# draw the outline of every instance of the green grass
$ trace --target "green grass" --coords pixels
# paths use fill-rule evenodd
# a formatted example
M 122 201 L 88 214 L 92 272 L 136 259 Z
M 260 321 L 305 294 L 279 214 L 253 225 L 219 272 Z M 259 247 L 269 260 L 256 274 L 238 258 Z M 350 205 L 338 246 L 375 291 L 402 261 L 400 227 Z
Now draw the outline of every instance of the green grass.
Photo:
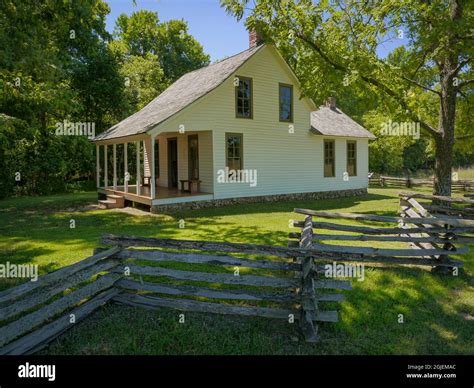
M 304 343 L 296 325 L 269 319 L 241 318 L 186 312 L 186 324 L 178 323 L 178 312 L 169 310 L 151 311 L 114 305 L 108 305 L 52 343 L 43 353 L 48 354 L 474 354 L 473 322 L 474 308 L 474 294 L 472 279 L 474 268 L 474 254 L 464 256 L 465 268 L 458 277 L 438 275 L 419 268 L 383 268 L 367 269 L 364 282 L 353 281 L 353 290 L 345 292 L 346 301 L 332 306 L 339 309 L 341 317 L 340 323 L 320 324 L 321 343 L 314 345 Z M 370 189 L 370 194 L 362 198 L 239 205 L 216 209 L 186 211 L 181 214 L 155 216 L 151 215 L 139 216 L 113 211 L 90 210 L 87 206 L 96 201 L 96 193 L 82 193 L 45 197 L 19 198 L 0 201 L 0 262 L 30 263 L 39 264 L 41 275 L 90 256 L 99 243 L 101 233 L 126 234 L 144 236 L 286 245 L 290 219 L 303 219 L 291 211 L 295 206 L 325 210 L 395 215 L 398 210 L 397 189 Z M 15 285 L 17 281 L 1 279 L 0 290 Z M 398 323 L 398 314 L 404 314 L 405 324 Z M 185 228 L 179 229 L 179 219 L 185 219 Z M 70 229 L 70 219 L 75 219 L 76 229 Z
M 461 180 L 474 180 L 474 167 L 472 166 L 468 168 L 461 168 L 457 170 L 458 174 L 458 178 Z
M 467 167 L 453 168 L 453 173 L 456 172 L 459 180 L 474 180 L 474 166 Z M 421 170 L 410 173 L 411 178 L 428 179 L 432 179 L 434 175 L 434 170 Z M 393 176 L 397 176 L 401 177 L 406 175 L 403 174 L 397 174 Z

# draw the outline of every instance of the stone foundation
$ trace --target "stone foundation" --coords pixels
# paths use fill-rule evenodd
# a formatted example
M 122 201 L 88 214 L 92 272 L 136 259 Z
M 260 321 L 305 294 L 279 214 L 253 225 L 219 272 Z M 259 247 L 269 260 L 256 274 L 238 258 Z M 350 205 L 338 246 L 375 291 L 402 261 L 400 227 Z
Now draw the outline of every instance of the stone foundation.
M 171 213 L 186 210 L 191 210 L 218 207 L 239 204 L 271 202 L 319 199 L 332 199 L 355 196 L 362 196 L 367 195 L 367 188 L 360 188 L 362 189 L 339 190 L 335 191 L 315 192 L 303 193 L 285 194 L 262 196 L 247 197 L 220 199 L 201 201 L 195 201 L 183 203 L 162 205 L 155 205 L 151 207 L 151 213 Z

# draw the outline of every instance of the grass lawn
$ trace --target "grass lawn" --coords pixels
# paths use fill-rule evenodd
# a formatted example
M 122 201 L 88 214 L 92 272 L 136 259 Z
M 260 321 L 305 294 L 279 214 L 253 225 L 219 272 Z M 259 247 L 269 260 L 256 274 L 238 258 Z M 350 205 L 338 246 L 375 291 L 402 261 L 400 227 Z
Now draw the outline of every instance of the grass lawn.
M 469 166 L 471 167 L 461 167 L 456 169 L 456 168 L 453 169 L 453 173 L 457 173 L 458 179 L 461 180 L 474 180 L 474 166 Z M 432 179 L 433 177 L 434 172 L 432 171 L 431 171 L 422 170 L 411 173 L 410 175 L 414 178 L 428 179 Z M 401 175 L 395 175 L 398 176 L 403 176 L 403 174 Z
M 474 167 L 469 167 L 471 168 L 462 168 L 457 170 L 459 179 L 464 180 L 462 179 L 469 180 L 474 180 Z
M 474 354 L 474 292 L 472 278 L 474 271 L 474 253 L 464 257 L 465 266 L 458 277 L 438 275 L 419 268 L 382 268 L 366 269 L 365 282 L 353 281 L 353 290 L 345 292 L 346 301 L 333 307 L 339 307 L 341 319 L 339 323 L 320 324 L 321 341 L 318 345 L 304 343 L 297 326 L 271 319 L 241 318 L 186 312 L 186 323 L 178 323 L 178 312 L 169 310 L 151 311 L 109 304 L 52 343 L 43 353 L 48 354 Z M 90 205 L 96 202 L 96 193 L 92 192 L 44 197 L 9 199 L 0 202 L 0 262 L 29 263 L 39 264 L 41 275 L 90 256 L 102 233 L 126 234 L 139 236 L 160 237 L 286 245 L 290 219 L 303 219 L 301 215 L 292 214 L 292 208 L 299 207 L 326 210 L 395 215 L 398 210 L 398 189 L 370 189 L 367 197 L 331 200 L 303 201 L 240 205 L 216 209 L 195 210 L 173 215 L 133 215 L 117 211 L 91 210 Z M 13 280 L 0 279 L 0 290 L 16 284 Z M 185 219 L 185 228 L 179 228 L 179 219 Z M 404 314 L 404 323 L 398 323 L 398 314 Z M 77 226 L 73 229 L 69 228 L 72 218 Z

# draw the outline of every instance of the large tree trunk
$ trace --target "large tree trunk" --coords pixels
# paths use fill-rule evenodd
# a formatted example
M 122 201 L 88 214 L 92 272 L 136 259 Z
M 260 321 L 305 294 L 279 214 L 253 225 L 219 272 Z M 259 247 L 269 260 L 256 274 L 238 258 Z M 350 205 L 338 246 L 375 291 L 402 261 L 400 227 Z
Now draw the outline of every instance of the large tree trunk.
M 442 74 L 440 107 L 438 128 L 440 133 L 434 136 L 435 144 L 435 176 L 433 190 L 433 195 L 438 195 L 451 196 L 451 191 L 452 169 L 454 138 L 455 119 L 456 97 L 456 92 L 451 74 L 451 65 L 445 64 Z
M 452 160 L 453 141 L 450 140 L 445 136 L 440 135 L 435 137 L 435 171 L 433 191 L 433 195 L 451 196 Z
M 452 158 L 454 142 L 455 115 L 456 107 L 456 89 L 454 85 L 453 76 L 454 72 L 453 69 L 457 64 L 448 58 L 442 65 L 440 77 L 440 83 L 441 89 L 439 119 L 438 128 L 440 133 L 434 136 L 435 144 L 435 175 L 433 191 L 433 195 L 438 195 L 451 196 L 452 167 Z
M 442 62 L 438 64 L 440 71 L 440 105 L 438 129 L 440 133 L 434 136 L 435 142 L 435 176 L 433 190 L 433 195 L 438 195 L 451 196 L 451 191 L 453 148 L 455 139 L 454 136 L 456 109 L 456 102 L 457 88 L 455 84 L 456 71 L 458 64 L 458 56 L 456 52 L 451 52 Z M 451 20 L 456 20 L 460 18 L 462 10 L 457 0 L 451 0 L 449 5 Z M 450 46 L 454 46 L 453 37 L 449 35 L 448 40 Z

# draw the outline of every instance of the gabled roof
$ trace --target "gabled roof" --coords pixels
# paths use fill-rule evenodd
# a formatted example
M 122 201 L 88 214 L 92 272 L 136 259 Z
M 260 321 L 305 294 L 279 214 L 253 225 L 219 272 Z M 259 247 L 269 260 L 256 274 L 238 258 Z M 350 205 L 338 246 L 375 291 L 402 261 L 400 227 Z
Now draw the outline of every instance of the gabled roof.
M 310 130 L 312 134 L 318 135 L 352 137 L 357 137 L 375 139 L 376 137 L 371 133 L 343 112 L 338 108 L 333 108 L 322 106 L 316 111 L 311 112 L 311 126 Z
M 134 135 L 144 133 L 174 115 L 208 93 L 220 85 L 251 57 L 261 49 L 265 45 L 261 45 L 246 50 L 240 53 L 221 61 L 191 72 L 184 75 L 180 78 L 142 109 L 95 137 L 92 141 L 97 141 Z

